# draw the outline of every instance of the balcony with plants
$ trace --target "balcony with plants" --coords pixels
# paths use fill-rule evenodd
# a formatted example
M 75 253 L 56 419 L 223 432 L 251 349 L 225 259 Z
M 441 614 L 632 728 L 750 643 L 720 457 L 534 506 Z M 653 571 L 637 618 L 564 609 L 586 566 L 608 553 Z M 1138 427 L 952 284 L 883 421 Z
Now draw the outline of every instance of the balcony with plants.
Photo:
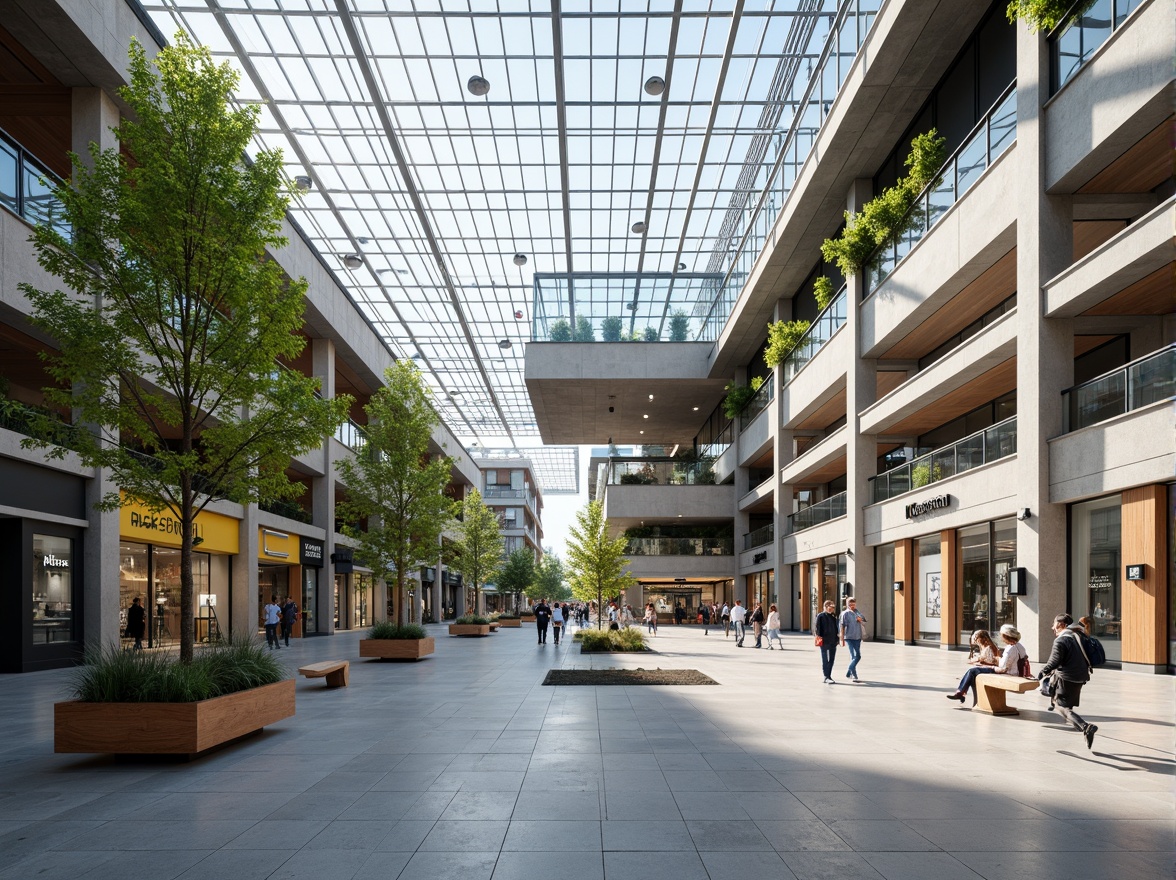
M 694 524 L 681 526 L 674 524 L 630 527 L 623 533 L 626 540 L 625 555 L 631 557 L 671 557 L 734 556 L 734 541 L 731 524 L 712 525 Z
M 696 457 L 651 457 L 616 459 L 610 460 L 607 478 L 607 485 L 648 486 L 713 486 L 715 482 L 713 467 L 713 459 L 708 456 Z

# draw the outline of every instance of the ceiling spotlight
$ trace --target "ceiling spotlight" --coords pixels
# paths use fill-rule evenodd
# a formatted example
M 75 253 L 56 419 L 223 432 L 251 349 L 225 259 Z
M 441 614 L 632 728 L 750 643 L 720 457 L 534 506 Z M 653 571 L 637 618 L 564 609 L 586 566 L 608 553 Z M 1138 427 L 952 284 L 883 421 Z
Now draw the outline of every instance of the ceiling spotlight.
M 528 259 L 526 255 L 521 253 L 516 253 L 513 258 L 513 263 L 517 266 L 523 266 L 527 263 Z
M 648 397 L 649 400 L 652 401 L 656 398 L 655 397 L 653 394 L 649 394 Z
M 515 310 L 515 312 L 513 313 L 516 320 L 521 320 L 524 316 L 523 310 Z
M 356 253 L 343 255 L 342 261 L 345 267 L 352 269 L 359 269 L 363 264 L 363 259 L 361 255 Z
M 359 237 L 356 239 L 359 244 L 369 244 L 370 239 L 366 237 Z
M 308 192 L 312 187 L 313 183 L 311 178 L 306 175 L 296 175 L 294 179 L 295 188 L 301 192 Z
M 490 89 L 489 81 L 480 75 L 475 74 L 468 79 L 467 86 L 468 91 L 475 96 L 481 97 L 486 95 Z
M 631 231 L 636 234 L 644 234 L 647 230 L 647 225 L 645 221 L 637 221 L 631 226 Z
M 680 262 L 677 267 L 678 271 L 685 271 L 687 268 L 687 264 L 684 262 Z
M 647 414 L 643 414 L 643 418 L 646 419 L 650 418 L 649 417 L 649 415 Z
M 699 407 L 698 406 L 694 406 L 693 409 L 693 411 L 698 411 L 699 409 Z
M 644 91 L 651 96 L 658 96 L 664 92 L 666 85 L 665 80 L 661 77 L 655 75 L 648 78 L 644 84 Z
M 499 348 L 505 350 L 512 348 L 512 341 L 508 339 L 501 339 L 498 343 Z
M 644 430 L 640 430 L 639 433 L 641 435 L 645 434 L 644 433 Z
M 637 303 L 626 303 L 626 309 L 630 311 L 635 311 L 637 307 Z

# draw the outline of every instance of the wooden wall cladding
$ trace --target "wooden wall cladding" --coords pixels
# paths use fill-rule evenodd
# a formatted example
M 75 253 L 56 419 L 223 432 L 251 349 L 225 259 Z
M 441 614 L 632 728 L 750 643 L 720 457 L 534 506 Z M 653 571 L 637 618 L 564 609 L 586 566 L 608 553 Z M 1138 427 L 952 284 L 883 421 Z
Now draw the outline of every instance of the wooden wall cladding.
M 1167 486 L 1160 484 L 1125 490 L 1121 496 L 1122 565 L 1144 564 L 1144 579 L 1129 582 L 1122 571 L 1122 658 L 1124 662 L 1152 665 L 1161 665 L 1167 662 L 1167 621 L 1170 589 L 1167 556 Z

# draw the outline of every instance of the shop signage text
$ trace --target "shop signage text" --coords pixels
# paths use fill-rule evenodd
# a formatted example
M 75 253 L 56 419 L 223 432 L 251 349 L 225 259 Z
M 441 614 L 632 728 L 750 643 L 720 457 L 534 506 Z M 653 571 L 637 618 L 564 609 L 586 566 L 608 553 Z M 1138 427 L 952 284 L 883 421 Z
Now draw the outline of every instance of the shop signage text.
M 305 538 L 301 538 L 300 543 L 301 549 L 300 553 L 301 557 L 301 562 L 304 566 L 319 567 L 323 567 L 324 555 L 324 546 L 323 542 Z
M 761 551 L 763 552 L 756 553 L 753 557 L 753 564 L 757 564 L 763 562 L 767 559 L 767 551 Z
M 47 568 L 57 568 L 68 569 L 70 564 L 68 559 L 48 553 L 43 556 L 43 566 Z
M 130 515 L 130 523 L 132 527 L 158 532 L 179 537 L 182 535 L 182 523 L 170 515 L 145 513 L 131 510 Z M 193 523 L 193 537 L 201 537 L 200 523 Z
M 945 509 L 950 506 L 952 498 L 949 494 L 938 495 L 925 501 L 910 503 L 905 506 L 905 519 L 913 519 L 939 509 Z

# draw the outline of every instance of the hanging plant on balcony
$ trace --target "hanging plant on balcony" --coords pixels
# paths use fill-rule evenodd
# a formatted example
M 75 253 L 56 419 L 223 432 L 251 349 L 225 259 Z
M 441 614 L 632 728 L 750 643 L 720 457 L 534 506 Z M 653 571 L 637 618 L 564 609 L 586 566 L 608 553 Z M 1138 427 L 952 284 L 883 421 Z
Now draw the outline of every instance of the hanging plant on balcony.
M 764 354 L 764 360 L 768 366 L 774 368 L 797 347 L 803 339 L 811 326 L 811 322 L 804 320 L 794 320 L 792 321 L 779 321 L 768 324 L 768 344 Z
M 943 475 L 943 467 L 939 464 L 932 465 L 930 462 L 923 462 L 913 467 L 911 471 L 911 478 L 912 488 L 919 488 L 928 485 L 932 482 L 942 479 Z
M 1006 13 L 1009 23 L 1015 23 L 1019 20 L 1026 24 L 1032 34 L 1041 31 L 1052 31 L 1066 20 L 1079 18 L 1094 5 L 1095 0 L 1082 0 L 1076 4 L 1071 0 L 1011 0 L 1007 6 Z
M 724 413 L 728 419 L 734 419 L 741 413 L 754 396 L 763 383 L 764 378 L 756 375 L 747 386 L 740 385 L 732 381 L 725 386 L 726 396 L 723 403 Z
M 827 276 L 819 276 L 815 281 L 813 287 L 814 295 L 818 306 L 818 310 L 823 311 L 832 301 L 835 293 L 832 282 Z
M 863 205 L 861 211 L 855 214 L 845 213 L 846 226 L 838 237 L 824 240 L 820 249 L 826 261 L 836 263 L 844 276 L 848 278 L 862 268 L 878 247 L 896 238 L 913 218 L 907 214 L 920 193 L 938 174 L 945 160 L 945 138 L 938 136 L 936 128 L 914 138 L 905 165 L 909 170 L 906 176 Z

